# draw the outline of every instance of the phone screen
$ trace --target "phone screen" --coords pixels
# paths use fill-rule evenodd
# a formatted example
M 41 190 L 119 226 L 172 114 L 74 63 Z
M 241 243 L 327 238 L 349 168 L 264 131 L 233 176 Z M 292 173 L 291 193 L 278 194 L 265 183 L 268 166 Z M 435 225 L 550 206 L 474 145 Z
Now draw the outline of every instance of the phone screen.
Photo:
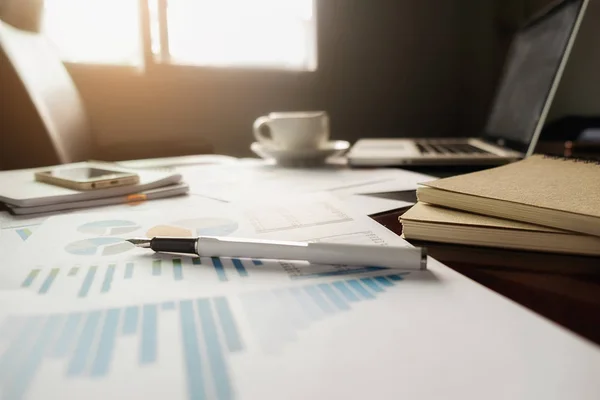
M 44 174 L 60 178 L 76 181 L 85 181 L 101 179 L 108 179 L 120 177 L 125 175 L 129 175 L 129 173 L 120 171 L 100 169 L 98 168 L 80 167 L 82 168 L 72 168 L 58 169 L 50 171 L 45 171 Z

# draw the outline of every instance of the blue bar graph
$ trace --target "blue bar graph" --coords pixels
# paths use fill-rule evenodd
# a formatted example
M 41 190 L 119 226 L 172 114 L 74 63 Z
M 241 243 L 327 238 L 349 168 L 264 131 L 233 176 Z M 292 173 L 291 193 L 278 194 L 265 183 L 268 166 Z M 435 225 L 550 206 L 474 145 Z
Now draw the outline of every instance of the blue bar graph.
M 132 262 L 128 263 L 127 262 L 125 270 L 124 279 L 130 279 L 133 277 L 134 263 L 130 263 Z
M 103 376 L 107 374 L 109 369 L 110 363 L 112 359 L 115 343 L 120 310 L 118 309 L 111 309 L 107 311 L 98 346 L 96 355 L 91 368 L 91 376 Z
M 139 314 L 139 307 L 135 306 L 130 306 L 125 309 L 124 321 L 122 331 L 123 335 L 131 335 L 136 333 L 138 324 Z
M 28 354 L 22 362 L 18 363 L 13 366 L 13 378 L 8 382 L 8 386 L 5 390 L 5 398 L 12 399 L 22 399 L 29 385 L 33 380 L 37 371 L 40 366 L 47 348 L 50 344 L 54 332 L 59 325 L 62 316 L 58 315 L 53 315 L 47 319 L 38 333 L 38 337 L 33 346 L 27 350 Z
M 228 280 L 224 270 L 223 264 L 219 257 L 211 257 L 212 262 L 218 277 L 220 281 L 226 281 Z
M 380 286 L 378 285 L 374 279 L 370 278 L 362 278 L 361 281 L 368 287 L 375 292 L 382 292 L 385 290 Z
M 47 293 L 59 272 L 60 271 L 58 268 L 54 268 L 52 269 L 51 269 L 46 278 L 42 284 L 38 292 L 39 294 L 43 294 Z
M 174 259 L 172 260 L 173 268 L 173 276 L 175 280 L 182 280 L 183 278 L 182 264 L 182 260 L 180 259 Z
M 63 357 L 67 355 L 69 351 L 72 347 L 74 337 L 77 331 L 77 329 L 83 317 L 82 313 L 71 313 L 68 317 L 64 325 L 61 333 L 55 343 L 54 347 L 50 353 L 51 357 Z
M 109 265 L 105 273 L 104 279 L 101 290 L 102 293 L 106 293 L 106 292 L 110 291 L 111 286 L 115 271 L 116 266 L 114 264 L 110 264 L 112 265 Z
M 99 323 L 101 315 L 101 311 L 95 311 L 88 314 L 85 323 L 81 332 L 74 352 L 71 357 L 67 370 L 67 376 L 83 375 L 93 343 L 97 326 Z
M 303 311 L 310 320 L 316 320 L 322 317 L 324 313 L 311 299 L 301 288 L 291 288 L 290 291 L 295 299 L 297 300 L 301 307 Z
M 201 359 L 200 350 L 197 339 L 198 335 L 195 320 L 193 308 L 193 304 L 191 300 L 180 301 L 180 318 L 182 339 L 184 362 L 185 360 L 186 378 L 189 400 L 204 400 L 206 397 L 203 380 L 198 378 L 202 376 L 203 369 Z
M 92 284 L 93 283 L 97 268 L 97 266 L 90 266 L 82 284 L 79 292 L 78 297 L 86 297 L 88 294 Z
M 142 321 L 141 344 L 139 358 L 141 364 L 148 364 L 154 362 L 157 356 L 157 305 L 145 305 L 143 308 Z
M 353 292 L 348 287 L 345 283 L 340 281 L 341 282 L 334 282 L 333 285 L 344 297 L 347 301 L 354 302 L 356 302 L 361 301 L 360 300 L 357 295 Z
M 305 286 L 304 289 L 314 301 L 316 305 L 318 305 L 321 310 L 327 314 L 335 313 L 335 309 L 323 297 L 321 293 L 316 286 Z
M 162 267 L 161 268 L 162 260 L 158 259 L 157 260 L 153 260 L 152 265 L 152 275 L 156 276 L 160 276 Z
M 396 274 L 359 279 L 352 279 L 299 287 L 283 288 L 263 292 L 245 293 L 241 297 L 247 316 L 250 327 L 260 339 L 259 343 L 265 352 L 269 353 L 281 351 L 284 343 L 297 340 L 298 336 L 296 332 L 309 326 L 313 323 L 338 315 L 340 311 L 348 312 L 359 303 L 374 299 L 385 291 L 403 280 L 402 274 Z M 275 294 L 277 301 L 273 301 L 272 297 L 266 294 Z M 276 336 L 266 337 L 265 332 Z
M 347 281 L 347 284 L 365 299 L 373 299 L 376 297 L 368 291 L 358 280 L 353 279 Z
M 230 354 L 244 352 L 247 343 L 257 343 L 265 351 L 281 351 L 288 342 L 303 339 L 297 332 L 330 318 L 340 318 L 343 312 L 362 307 L 359 303 L 381 296 L 403 281 L 405 273 L 357 279 L 351 279 L 300 286 L 284 287 L 243 293 L 238 299 L 243 307 L 232 307 L 231 299 L 222 296 L 178 301 L 164 301 L 158 304 L 144 304 L 90 311 L 39 315 L 15 315 L 0 322 L 0 341 L 2 352 L 0 356 L 0 398 L 23 399 L 36 378 L 36 374 L 43 373 L 42 365 L 46 359 L 63 360 L 65 377 L 71 379 L 101 378 L 111 375 L 113 361 L 122 355 L 117 350 L 118 341 L 129 335 L 128 341 L 137 337 L 137 366 L 141 367 L 159 362 L 159 347 L 172 354 L 180 352 L 183 362 L 182 366 L 188 399 L 229 399 L 235 397 L 233 377 L 228 364 Z M 236 313 L 237 309 L 244 313 L 251 333 L 256 335 L 256 341 L 244 340 Z M 159 343 L 159 329 L 178 329 L 182 339 Z M 180 325 L 174 327 L 166 322 L 178 316 Z M 96 274 L 95 266 L 86 270 L 85 278 Z M 109 274 L 104 270 L 104 282 Z M 162 318 L 159 313 L 170 313 Z
M 243 348 L 240 335 L 238 330 L 227 299 L 223 297 L 218 297 L 214 299 L 215 308 L 225 335 L 225 341 L 228 349 L 232 352 L 241 351 Z
M 384 286 L 390 287 L 394 285 L 392 282 L 385 277 L 383 276 L 376 276 L 378 277 L 374 277 L 374 280 L 380 284 Z
M 248 273 L 241 260 L 236 258 L 233 258 L 232 261 L 234 265 L 235 269 L 236 269 L 240 276 L 245 277 L 249 276 L 248 275 Z
M 21 287 L 30 287 L 33 283 L 38 275 L 40 271 L 40 269 L 34 269 L 30 271 L 26 278 L 21 285 Z
M 203 333 L 204 340 L 208 357 L 208 361 L 211 368 L 213 380 L 215 385 L 216 397 L 219 399 L 231 399 L 231 388 L 229 375 L 219 339 L 217 328 L 210 304 L 209 299 L 197 299 L 198 313 Z
M 0 382 L 5 383 L 6 380 L 10 378 L 10 372 L 21 358 L 21 354 L 28 346 L 29 342 L 31 342 L 43 320 L 41 316 L 35 316 L 28 319 L 21 328 L 18 335 L 16 335 L 11 345 L 0 358 Z
M 264 265 L 262 261 L 257 259 L 253 259 L 252 262 L 255 266 L 260 266 Z
M 318 286 L 333 305 L 340 310 L 350 310 L 350 306 L 348 304 L 334 289 L 331 285 L 327 284 L 319 284 Z

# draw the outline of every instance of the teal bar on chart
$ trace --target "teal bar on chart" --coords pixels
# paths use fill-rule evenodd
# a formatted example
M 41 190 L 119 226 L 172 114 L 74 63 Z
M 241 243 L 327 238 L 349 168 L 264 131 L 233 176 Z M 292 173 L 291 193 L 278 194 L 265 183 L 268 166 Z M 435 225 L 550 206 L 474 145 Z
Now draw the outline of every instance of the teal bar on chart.
M 240 259 L 234 258 L 232 260 L 235 268 L 241 277 L 247 277 L 248 275 L 248 273 L 245 267 Z
M 95 277 L 97 266 L 90 266 L 82 284 L 80 290 L 78 294 L 79 297 L 86 297 L 88 294 Z
M 22 287 L 30 287 L 33 283 L 38 275 L 40 271 L 40 269 L 34 269 L 30 271 L 30 272 L 22 283 L 21 286 Z
M 356 302 L 360 301 L 360 300 L 356 294 L 343 282 L 341 281 L 337 281 L 339 282 L 334 282 L 333 285 L 344 297 L 347 301 L 352 302 Z
M 305 291 L 300 288 L 295 287 L 289 290 L 300 305 L 303 311 L 308 318 L 312 320 L 318 320 L 325 314 L 312 300 Z
M 179 303 L 181 329 L 183 352 L 184 357 L 188 399 L 191 400 L 202 400 L 206 399 L 206 394 L 204 390 L 204 384 L 202 379 L 203 373 L 203 368 L 198 340 L 198 333 L 196 328 L 195 317 L 193 308 L 193 304 L 191 300 L 184 300 Z
M 131 279 L 133 276 L 134 267 L 134 263 L 130 262 L 128 263 L 127 263 L 125 268 L 124 279 Z
M 162 262 L 159 258 L 158 260 L 153 260 L 152 265 L 152 275 L 156 276 L 160 276 L 161 274 L 162 267 L 161 266 Z
M 182 260 L 180 259 L 174 259 L 172 260 L 173 268 L 173 276 L 175 280 L 181 280 L 183 279 Z
M 335 309 L 327 301 L 322 295 L 320 291 L 314 286 L 310 285 L 304 287 L 305 292 L 309 295 L 316 305 L 324 312 L 328 314 L 331 314 L 335 312 Z
M 253 259 L 252 262 L 255 266 L 260 266 L 264 265 L 262 261 L 257 259 Z
M 139 312 L 140 308 L 137 306 L 128 306 L 125 310 L 124 315 L 124 319 L 122 329 L 122 333 L 125 335 L 131 335 L 136 333 L 138 324 L 139 316 Z
M 346 301 L 335 292 L 331 285 L 327 284 L 319 284 L 318 286 L 328 299 L 340 310 L 348 310 L 351 308 Z
M 361 278 L 361 280 L 367 287 L 375 292 L 382 292 L 385 290 L 380 286 L 378 285 L 374 279 L 370 278 Z
M 223 264 L 219 257 L 210 257 L 218 277 L 220 281 L 226 281 L 228 280 L 224 269 Z
M 155 361 L 157 357 L 157 305 L 143 305 L 141 339 L 139 358 L 140 364 L 149 364 Z
M 209 299 L 200 299 L 196 302 L 201 325 L 209 363 L 211 370 L 217 399 L 228 399 L 232 398 L 232 393 L 230 379 L 222 348 L 219 339 L 219 335 Z
M 78 341 L 67 368 L 67 375 L 70 376 L 82 375 L 85 371 L 85 367 L 89 357 L 94 341 L 95 335 L 101 316 L 101 311 L 93 311 L 88 314 L 84 325 L 79 337 Z
M 213 300 L 217 314 L 219 318 L 220 324 L 223 329 L 226 344 L 229 351 L 231 352 L 242 351 L 243 346 L 239 332 L 230 308 L 227 298 L 223 297 L 218 297 Z
M 107 311 L 96 352 L 96 355 L 91 367 L 91 376 L 103 376 L 107 375 L 114 352 L 116 338 L 117 328 L 119 320 L 120 310 L 118 309 L 111 309 Z
M 110 291 L 111 286 L 115 271 L 116 266 L 114 264 L 110 264 L 112 265 L 109 265 L 105 273 L 104 279 L 101 290 L 102 293 L 106 293 L 106 292 Z
M 42 363 L 47 348 L 51 343 L 54 332 L 60 324 L 62 315 L 52 315 L 48 317 L 40 330 L 36 332 L 38 337 L 31 347 L 28 348 L 27 356 L 20 363 L 16 363 L 13 367 L 12 377 L 4 389 L 4 397 L 8 399 L 19 399 L 23 398 L 29 386 Z
M 68 273 L 68 276 L 76 276 L 79 270 L 79 267 L 76 266 L 71 268 L 70 269 Z
M 78 327 L 83 317 L 82 313 L 76 312 L 78 313 L 71 313 L 69 314 L 61 332 L 57 339 L 53 348 L 50 354 L 52 357 L 56 357 L 58 358 L 66 356 L 71 348 L 73 347 L 74 338 Z
M 348 285 L 364 298 L 367 299 L 373 299 L 376 297 L 366 289 L 358 280 L 354 279 L 347 281 Z
M 42 284 L 38 292 L 40 294 L 44 294 L 48 292 L 57 276 L 58 275 L 60 270 L 58 268 L 55 268 L 51 269 L 46 278 Z
M 35 316 L 30 318 L 24 323 L 19 332 L 0 358 L 0 382 L 4 384 L 5 382 L 11 378 L 11 372 L 21 359 L 23 350 L 29 347 L 29 343 L 39 330 L 39 328 L 43 320 L 41 316 Z
M 378 283 L 384 286 L 390 287 L 394 285 L 393 282 L 392 282 L 385 277 L 383 276 L 378 276 L 374 278 Z

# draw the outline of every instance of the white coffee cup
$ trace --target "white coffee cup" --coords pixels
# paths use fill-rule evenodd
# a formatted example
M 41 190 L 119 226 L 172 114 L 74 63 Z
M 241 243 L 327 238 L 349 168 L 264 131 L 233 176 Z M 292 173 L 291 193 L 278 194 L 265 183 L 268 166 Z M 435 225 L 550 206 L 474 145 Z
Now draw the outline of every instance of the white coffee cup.
M 262 144 L 281 149 L 291 150 L 298 149 L 315 149 L 319 148 L 329 140 L 329 118 L 326 112 L 322 111 L 315 111 L 313 112 L 274 112 L 266 116 L 259 117 L 254 123 L 253 129 L 256 140 Z

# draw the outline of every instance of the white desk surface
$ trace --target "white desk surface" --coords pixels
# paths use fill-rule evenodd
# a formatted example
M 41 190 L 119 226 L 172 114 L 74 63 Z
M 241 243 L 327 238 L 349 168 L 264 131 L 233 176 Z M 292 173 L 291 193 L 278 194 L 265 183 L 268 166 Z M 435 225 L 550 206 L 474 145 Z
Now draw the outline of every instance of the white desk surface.
M 219 367 L 208 343 L 199 339 L 200 362 L 196 375 L 186 376 L 186 353 L 182 351 L 185 338 L 179 317 L 185 312 L 185 300 L 203 298 L 212 287 L 203 284 L 178 286 L 164 296 L 175 299 L 175 311 L 158 311 L 158 354 L 156 360 L 143 366 L 137 361 L 142 342 L 135 337 L 116 336 L 117 350 L 112 356 L 119 367 L 100 377 L 85 374 L 67 379 L 64 375 L 68 363 L 59 359 L 43 363 L 27 392 L 20 392 L 16 367 L 7 369 L 8 361 L 0 356 L 0 398 L 31 399 L 54 398 L 69 399 L 146 398 L 190 399 L 195 398 L 284 399 L 479 399 L 505 400 L 557 399 L 600 400 L 600 347 L 574 334 L 431 259 L 428 271 L 412 273 L 369 300 L 347 302 L 348 310 L 340 308 L 301 327 L 302 311 L 275 297 L 249 312 L 236 294 L 228 299 L 243 344 L 240 352 L 227 353 L 221 340 L 221 360 L 227 373 L 225 377 L 216 373 Z M 55 313 L 67 308 L 89 312 L 89 302 L 67 303 L 62 299 L 0 289 L 0 313 Z M 3 232 L 0 236 L 0 259 L 9 260 L 13 247 Z M 116 303 L 107 295 L 101 304 L 103 308 L 123 310 L 123 296 Z M 351 277 L 311 280 L 301 285 L 320 284 L 335 288 L 334 283 Z M 132 293 L 125 301 L 143 308 L 153 302 Z M 208 341 L 203 322 L 196 320 L 196 329 Z M 6 348 L 0 337 L 0 355 Z

